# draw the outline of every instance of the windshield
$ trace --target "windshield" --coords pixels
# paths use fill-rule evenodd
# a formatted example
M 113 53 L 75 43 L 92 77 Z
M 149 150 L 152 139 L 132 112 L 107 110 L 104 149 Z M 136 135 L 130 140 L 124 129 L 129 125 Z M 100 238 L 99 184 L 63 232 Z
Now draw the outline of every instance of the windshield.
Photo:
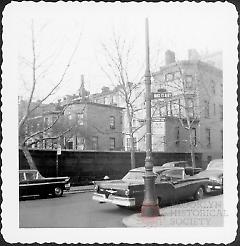
M 141 181 L 139 182 L 143 181 L 143 178 L 144 172 L 136 171 L 131 171 L 127 173 L 122 179 L 124 181 Z
M 211 161 L 208 166 L 207 169 L 223 169 L 223 161 L 221 160 L 214 160 L 216 161 Z

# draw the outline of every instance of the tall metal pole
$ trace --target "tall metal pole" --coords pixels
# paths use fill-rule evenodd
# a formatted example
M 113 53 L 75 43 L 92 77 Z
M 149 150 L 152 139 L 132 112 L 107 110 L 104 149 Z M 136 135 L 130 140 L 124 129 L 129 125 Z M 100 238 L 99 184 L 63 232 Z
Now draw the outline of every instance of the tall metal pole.
M 144 183 L 145 188 L 144 193 L 144 199 L 143 204 L 141 210 L 141 215 L 147 217 L 159 216 L 159 209 L 155 193 L 155 182 L 156 176 L 153 172 L 152 150 L 152 146 L 151 123 L 151 78 L 149 60 L 149 37 L 148 20 L 147 17 L 145 21 L 146 43 L 146 63 L 145 78 L 146 100 L 146 151 L 145 166 Z

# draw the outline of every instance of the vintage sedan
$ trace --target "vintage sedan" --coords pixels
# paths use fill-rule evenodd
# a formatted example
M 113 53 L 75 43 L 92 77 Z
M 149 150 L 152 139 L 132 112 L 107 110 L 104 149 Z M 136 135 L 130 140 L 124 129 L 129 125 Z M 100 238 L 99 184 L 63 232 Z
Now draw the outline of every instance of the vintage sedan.
M 198 174 L 196 176 L 200 178 L 207 178 L 209 179 L 209 183 L 208 188 L 210 191 L 214 191 L 216 190 L 223 191 L 223 159 L 216 159 L 211 161 L 210 161 L 206 169 Z
M 197 200 L 203 198 L 205 192 L 206 192 L 208 183 L 208 179 L 204 178 L 196 178 L 195 175 L 191 176 L 185 173 L 185 168 L 179 167 L 168 168 L 164 168 L 159 166 L 154 166 L 153 171 L 156 175 L 155 187 L 156 189 L 156 195 L 159 205 L 166 203 L 172 203 L 180 201 L 184 199 L 192 197 Z M 142 205 L 144 196 L 144 183 L 143 176 L 145 171 L 144 167 L 134 169 L 130 170 L 121 180 L 102 181 L 95 182 L 94 187 L 95 191 L 93 195 L 93 200 L 103 203 L 105 202 L 115 204 L 119 206 L 132 207 L 139 207 Z
M 63 191 L 67 191 L 70 190 L 70 178 L 68 177 L 57 177 L 45 178 L 40 174 L 38 170 L 34 170 L 28 169 L 30 170 L 19 170 L 19 193 L 20 197 L 30 195 L 39 195 L 42 197 L 46 197 L 50 194 L 51 194 L 55 197 L 59 197 L 63 195 Z

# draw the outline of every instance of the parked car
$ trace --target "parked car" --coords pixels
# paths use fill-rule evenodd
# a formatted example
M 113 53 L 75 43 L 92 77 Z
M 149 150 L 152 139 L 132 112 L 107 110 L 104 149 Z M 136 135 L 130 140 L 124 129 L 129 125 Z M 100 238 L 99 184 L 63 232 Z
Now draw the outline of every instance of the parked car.
M 165 163 L 161 166 L 164 167 L 183 167 L 185 168 L 185 172 L 190 175 L 193 175 L 198 173 L 202 171 L 202 169 L 200 168 L 196 168 L 198 167 L 193 168 L 189 163 L 188 161 L 175 161 L 171 162 Z
M 29 169 L 31 170 L 19 170 L 19 193 L 20 197 L 30 195 L 39 195 L 42 197 L 46 197 L 50 194 L 51 194 L 55 197 L 59 197 L 63 195 L 63 191 L 67 191 L 70 190 L 70 177 L 57 177 L 45 178 L 40 174 L 38 170 L 33 170 Z
M 219 191 L 223 191 L 223 159 L 216 159 L 211 161 L 210 161 L 206 169 L 198 174 L 196 176 L 200 178 L 207 178 L 209 179 L 209 183 L 208 188 L 210 191 L 219 190 Z
M 203 198 L 203 196 L 206 191 L 208 183 L 208 179 L 202 178 L 196 178 L 195 175 L 191 176 L 185 173 L 185 168 L 181 167 L 164 168 L 160 166 L 154 166 L 153 171 L 156 175 L 155 185 L 156 191 L 156 196 L 158 200 L 158 204 L 177 202 L 183 199 L 193 197 L 197 200 Z M 145 167 L 141 167 L 130 170 L 121 180 L 100 181 L 96 181 L 94 187 L 93 200 L 103 203 L 105 202 L 127 207 L 139 207 L 142 205 L 144 196 L 144 183 L 143 176 L 145 172 Z

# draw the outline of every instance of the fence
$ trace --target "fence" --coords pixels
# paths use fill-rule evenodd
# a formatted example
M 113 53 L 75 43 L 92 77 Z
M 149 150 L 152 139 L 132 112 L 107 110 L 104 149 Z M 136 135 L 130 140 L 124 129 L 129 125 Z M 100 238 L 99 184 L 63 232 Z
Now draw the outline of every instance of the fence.
M 101 180 L 106 175 L 110 177 L 110 179 L 117 179 L 121 178 L 131 169 L 130 158 L 130 152 L 111 151 L 105 152 L 101 151 L 73 151 L 63 150 L 58 157 L 58 165 L 56 165 L 57 152 L 54 150 L 41 150 L 31 149 L 30 152 L 40 173 L 45 177 L 51 177 L 56 176 L 57 171 L 57 167 L 59 176 L 70 176 L 72 184 L 86 184 L 94 180 Z M 164 163 L 177 160 L 185 160 L 190 161 L 191 157 L 189 153 L 176 153 L 154 152 L 152 154 L 154 165 L 158 166 Z M 29 166 L 22 151 L 19 149 L 19 169 L 29 169 Z M 136 167 L 144 166 L 145 156 L 145 152 L 136 152 L 135 156 L 136 160 Z M 202 153 L 196 153 L 196 163 L 197 167 L 201 167 L 201 163 Z

